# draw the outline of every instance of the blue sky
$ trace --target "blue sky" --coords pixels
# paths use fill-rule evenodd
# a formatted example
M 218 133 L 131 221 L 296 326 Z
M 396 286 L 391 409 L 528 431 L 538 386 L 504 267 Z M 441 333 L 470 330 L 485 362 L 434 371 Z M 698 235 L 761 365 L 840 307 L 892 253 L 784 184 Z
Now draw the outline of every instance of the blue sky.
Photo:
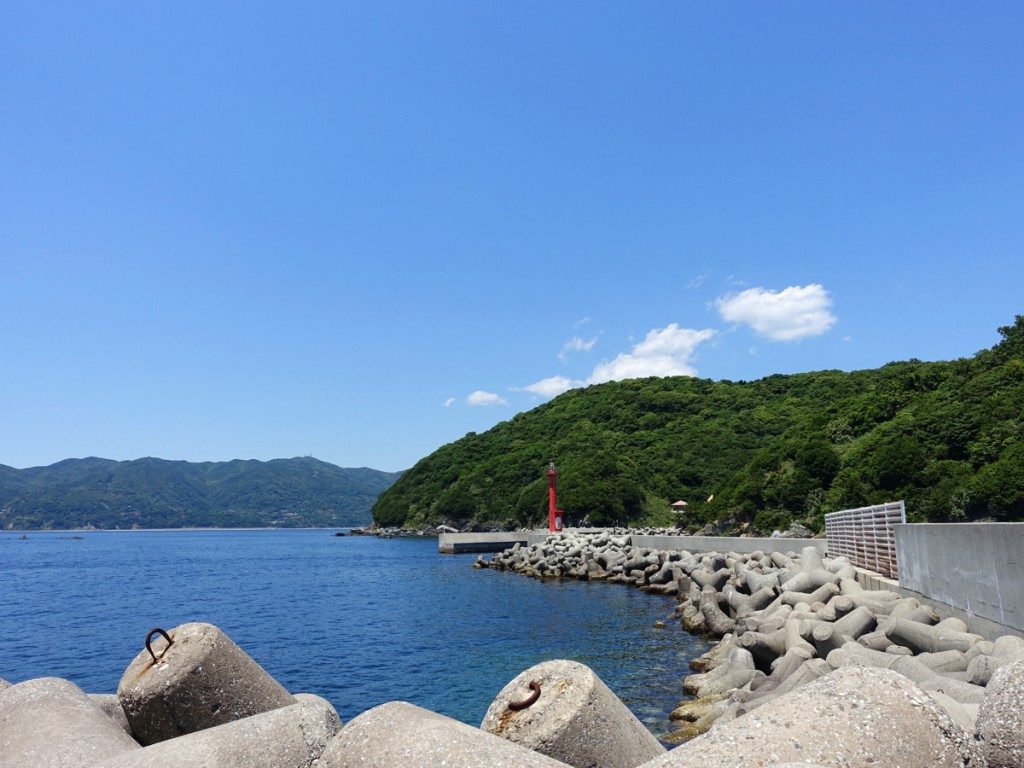
M 0 10 L 0 463 L 22 467 L 87 455 L 215 460 L 311 454 L 342 465 L 402 469 L 445 442 L 493 425 L 564 387 L 632 375 L 679 372 L 733 380 L 825 368 L 858 369 L 906 358 L 943 359 L 973 354 L 1024 309 L 1024 7 L 1017 3 L 549 3 L 100 4 L 39 2 Z

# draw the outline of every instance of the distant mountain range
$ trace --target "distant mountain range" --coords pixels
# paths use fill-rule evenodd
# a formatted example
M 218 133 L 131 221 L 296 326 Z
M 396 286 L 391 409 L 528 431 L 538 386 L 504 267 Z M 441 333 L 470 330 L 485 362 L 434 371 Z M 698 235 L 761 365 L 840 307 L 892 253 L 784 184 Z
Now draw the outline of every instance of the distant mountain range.
M 368 468 L 344 468 L 309 457 L 265 461 L 243 460 L 198 463 L 148 458 L 122 462 L 99 458 L 69 459 L 48 466 L 17 469 L 0 464 L 0 530 L 103 528 L 107 529 L 211 527 L 333 527 L 366 525 L 371 522 L 370 510 L 379 495 L 402 475 Z

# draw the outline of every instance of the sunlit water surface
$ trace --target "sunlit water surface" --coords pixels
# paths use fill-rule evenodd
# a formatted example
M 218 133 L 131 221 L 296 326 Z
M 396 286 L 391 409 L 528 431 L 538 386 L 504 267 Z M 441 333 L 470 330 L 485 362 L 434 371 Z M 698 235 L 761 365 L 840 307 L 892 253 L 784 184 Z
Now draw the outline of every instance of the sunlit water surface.
M 402 699 L 477 726 L 495 695 L 512 677 L 535 663 L 557 657 L 588 664 L 659 737 L 669 730 L 668 713 L 682 697 L 681 682 L 690 659 L 706 650 L 707 644 L 684 633 L 674 621 L 660 631 L 652 626 L 672 610 L 675 599 L 645 594 L 625 586 L 573 581 L 539 582 L 519 575 L 470 568 L 475 556 L 439 556 L 435 540 L 335 537 L 329 530 L 302 531 L 209 531 L 45 533 L 0 533 L 0 677 L 12 682 L 52 675 L 68 678 L 89 692 L 112 692 L 151 627 L 201 620 L 217 624 L 289 690 L 315 692 L 332 701 L 344 721 L 377 704 Z

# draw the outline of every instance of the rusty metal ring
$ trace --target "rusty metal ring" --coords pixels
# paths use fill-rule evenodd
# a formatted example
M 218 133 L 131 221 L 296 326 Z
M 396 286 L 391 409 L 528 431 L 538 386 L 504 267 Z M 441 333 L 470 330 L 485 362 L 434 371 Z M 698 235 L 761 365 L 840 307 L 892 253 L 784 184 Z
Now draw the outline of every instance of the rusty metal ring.
M 510 701 L 507 706 L 511 711 L 520 711 L 529 707 L 537 701 L 541 694 L 541 684 L 537 681 L 530 681 L 529 688 L 532 692 L 530 696 L 523 700 L 518 702 Z
M 145 640 L 145 647 L 153 659 L 154 664 L 159 661 L 152 648 L 151 644 L 154 636 L 158 634 L 163 636 L 167 641 L 167 645 L 161 653 L 161 659 L 169 647 L 175 642 L 166 631 L 161 628 L 153 628 L 148 633 Z

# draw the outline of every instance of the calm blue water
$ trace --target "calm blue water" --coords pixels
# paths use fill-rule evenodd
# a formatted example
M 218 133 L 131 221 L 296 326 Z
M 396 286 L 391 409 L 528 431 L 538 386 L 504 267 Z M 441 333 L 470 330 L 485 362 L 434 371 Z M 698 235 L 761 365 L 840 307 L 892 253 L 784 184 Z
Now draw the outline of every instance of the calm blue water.
M 681 683 L 690 659 L 708 647 L 670 622 L 665 631 L 651 628 L 673 608 L 675 600 L 616 585 L 580 582 L 540 582 L 514 574 L 471 569 L 474 556 L 439 556 L 435 540 L 335 537 L 328 531 L 190 531 L 186 532 L 86 532 L 76 541 L 67 533 L 0 533 L 0 676 L 13 682 L 44 675 L 67 677 L 89 692 L 112 692 L 151 627 L 201 620 L 217 624 L 289 690 L 314 692 L 328 698 L 346 721 L 372 706 L 395 699 L 406 700 L 477 726 L 496 693 L 521 670 L 546 659 L 569 658 L 588 664 L 657 735 L 669 731 L 667 714 L 682 696 Z

